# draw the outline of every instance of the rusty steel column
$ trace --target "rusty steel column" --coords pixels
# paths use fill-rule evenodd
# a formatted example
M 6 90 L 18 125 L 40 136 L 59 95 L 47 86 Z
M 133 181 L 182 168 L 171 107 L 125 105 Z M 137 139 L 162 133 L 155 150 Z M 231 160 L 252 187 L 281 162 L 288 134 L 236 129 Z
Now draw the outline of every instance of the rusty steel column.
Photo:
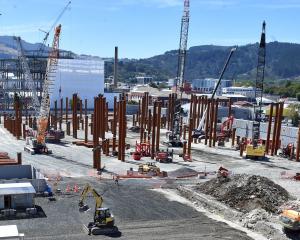
M 77 94 L 73 94 L 72 103 L 72 120 L 73 134 L 73 138 L 77 139 Z
M 93 132 L 93 167 L 97 169 L 97 170 L 101 169 L 101 147 L 99 143 L 99 137 L 98 124 L 95 124 L 97 123 L 99 119 L 98 120 L 99 113 L 98 115 L 99 107 L 99 99 L 97 96 L 94 100 L 94 118 L 93 123 L 94 121 Z
M 57 100 L 55 100 L 54 103 L 54 114 L 52 128 L 53 126 L 54 130 L 57 130 L 57 122 L 58 116 L 57 112 L 58 114 L 57 104 Z
M 206 146 L 208 142 L 209 128 L 210 112 L 211 100 L 209 99 L 207 99 L 206 104 L 207 108 L 205 109 L 207 109 L 205 119 L 206 117 L 205 124 L 205 144 Z
M 65 120 L 67 125 L 68 119 L 68 115 L 69 101 L 68 97 L 66 97 L 66 103 L 65 116 L 66 119 Z
M 201 111 L 202 99 L 202 95 L 201 97 L 198 97 L 197 104 L 198 102 L 197 116 L 195 120 L 196 125 L 195 128 L 197 128 L 200 122 L 201 115 L 200 117 Z
M 217 138 L 217 134 L 216 132 L 217 128 L 218 116 L 218 110 L 219 98 L 217 98 L 215 102 L 215 108 L 214 115 L 213 120 L 214 118 L 213 125 L 213 145 L 215 148 Z
M 161 121 L 161 109 L 162 103 L 163 102 L 159 101 L 157 103 L 157 121 L 156 128 L 157 126 L 156 132 L 157 130 L 156 135 L 156 149 L 154 150 L 159 151 L 160 137 Z
M 148 117 L 147 128 L 148 140 L 150 140 L 150 136 L 153 123 L 153 117 L 151 115 L 151 111 L 149 108 L 148 113 Z M 153 107 L 154 109 L 154 106 Z
M 275 119 L 273 129 L 272 144 L 271 152 L 271 156 L 275 155 L 274 154 L 276 141 L 277 127 L 278 120 L 279 108 L 279 104 L 277 103 L 275 103 Z
M 297 145 L 296 150 L 296 160 L 298 163 L 299 159 L 300 147 L 300 124 L 299 122 L 298 133 Z
M 170 122 L 171 108 L 171 94 L 169 94 L 167 105 L 167 112 L 168 110 L 167 119 L 167 130 L 170 130 Z
M 118 105 L 118 120 L 119 124 L 118 133 L 118 160 L 122 160 L 121 157 L 121 153 L 122 155 L 121 151 L 122 137 L 123 137 L 122 134 L 122 122 L 121 117 L 122 119 L 122 113 L 121 100 L 119 100 Z
M 276 134 L 277 132 L 275 147 L 275 155 L 277 155 L 277 152 L 280 147 L 280 143 L 281 129 L 282 119 L 284 104 L 284 102 L 280 102 L 279 105 L 279 111 L 278 120 Z
M 116 131 L 118 119 L 117 118 L 117 97 L 114 97 L 114 110 L 113 115 L 114 117 L 112 123 L 112 132 L 113 136 L 112 151 L 113 155 L 115 154 L 116 148 Z
M 212 99 L 211 106 L 210 118 L 209 127 L 209 147 L 212 147 L 212 138 L 213 126 L 214 116 L 215 106 L 214 108 L 215 104 L 215 99 Z
M 191 156 L 191 144 L 193 139 L 192 138 L 192 130 L 193 122 L 193 118 L 190 118 L 189 121 L 189 125 L 188 140 L 187 154 L 190 158 Z
M 26 139 L 26 124 L 21 125 L 23 126 L 22 129 L 23 135 L 23 139 Z
M 81 98 L 80 100 L 80 118 L 79 116 L 80 122 L 81 122 L 83 118 L 82 116 L 83 114 L 83 102 Z
M 236 129 L 237 128 L 233 128 L 232 131 L 232 143 L 231 144 L 233 148 L 235 144 L 235 143 Z
M 59 129 L 62 130 L 62 126 L 63 114 L 63 98 L 61 98 L 60 101 L 60 112 L 59 125 Z
M 88 141 L 88 117 L 86 114 L 85 119 L 85 123 L 84 121 L 85 125 L 84 129 L 85 133 L 85 143 L 89 142 Z
M 151 150 L 151 159 L 154 159 L 155 155 L 155 141 L 156 129 L 157 113 L 156 108 L 157 110 L 157 103 L 155 100 L 153 107 L 153 113 L 152 130 L 152 136 L 151 141 L 152 139 Z
M 105 131 L 108 132 L 109 130 L 108 120 L 109 116 L 107 115 L 109 115 L 108 102 L 106 102 L 105 105 L 105 114 L 106 112 L 105 117 L 105 124 L 106 122 L 105 127 Z
M 196 128 L 195 126 L 196 122 L 197 110 L 197 98 L 198 97 L 194 96 L 193 101 L 193 116 L 192 114 L 193 121 L 192 130 Z M 195 143 L 197 143 L 197 139 L 195 137 L 194 142 Z
M 270 106 L 269 118 L 268 125 L 267 136 L 266 140 L 266 144 L 265 153 L 268 154 L 269 154 L 270 141 L 270 137 L 272 125 L 273 108 L 273 103 L 271 103 Z

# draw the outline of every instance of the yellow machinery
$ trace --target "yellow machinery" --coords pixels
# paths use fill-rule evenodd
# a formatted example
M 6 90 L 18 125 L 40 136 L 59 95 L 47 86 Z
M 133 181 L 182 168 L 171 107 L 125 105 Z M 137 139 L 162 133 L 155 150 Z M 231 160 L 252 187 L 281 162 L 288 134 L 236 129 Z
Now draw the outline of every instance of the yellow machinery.
M 154 163 L 143 163 L 145 164 L 140 164 L 138 168 L 138 172 L 141 174 L 151 174 L 153 176 L 158 176 L 160 173 L 160 168 Z
M 279 219 L 285 230 L 297 231 L 300 230 L 300 214 L 299 212 L 294 210 L 289 210 L 290 209 L 286 210 L 282 210 L 284 211 L 280 214 Z
M 118 232 L 118 228 L 114 225 L 114 217 L 113 215 L 108 208 L 104 208 L 102 207 L 103 199 L 97 192 L 97 191 L 88 184 L 87 184 L 83 190 L 81 194 L 80 200 L 79 203 L 79 211 L 81 212 L 85 212 L 90 209 L 89 208 L 88 206 L 84 204 L 84 201 L 87 197 L 89 193 L 93 193 L 92 194 L 95 199 L 96 203 L 94 217 L 94 222 L 91 222 L 86 226 L 90 236 L 91 234 L 96 235 L 102 235 L 113 234 Z
M 263 159 L 265 156 L 265 146 L 263 145 L 257 145 L 257 147 L 253 147 L 255 146 L 251 144 L 246 146 L 246 158 L 250 158 Z

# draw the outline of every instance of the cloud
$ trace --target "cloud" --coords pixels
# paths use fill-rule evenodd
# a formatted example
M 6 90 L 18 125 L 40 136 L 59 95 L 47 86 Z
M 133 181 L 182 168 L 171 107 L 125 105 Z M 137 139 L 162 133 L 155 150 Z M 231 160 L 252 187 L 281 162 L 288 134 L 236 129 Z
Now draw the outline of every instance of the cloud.
M 142 4 L 148 6 L 155 6 L 159 8 L 171 7 L 182 6 L 183 6 L 183 0 L 121 0 L 120 3 L 120 5 L 137 5 Z

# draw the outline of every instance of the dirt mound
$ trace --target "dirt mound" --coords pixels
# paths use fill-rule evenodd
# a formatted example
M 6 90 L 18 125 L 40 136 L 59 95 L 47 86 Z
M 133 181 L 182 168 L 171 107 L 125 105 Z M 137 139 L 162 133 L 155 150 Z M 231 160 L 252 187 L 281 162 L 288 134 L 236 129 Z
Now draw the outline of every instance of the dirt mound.
M 176 178 L 180 178 L 192 176 L 196 176 L 198 173 L 198 172 L 192 169 L 186 167 L 182 167 L 178 169 L 173 171 L 168 172 L 168 176 L 171 177 Z
M 243 175 L 234 175 L 228 178 L 215 178 L 208 181 L 204 183 L 198 184 L 195 188 L 195 190 L 214 196 L 218 200 L 240 211 L 245 212 L 249 212 L 255 209 L 261 208 L 269 212 L 277 212 L 279 206 L 281 205 L 289 199 L 289 195 L 286 190 L 269 179 L 261 176 L 253 175 L 241 174 Z

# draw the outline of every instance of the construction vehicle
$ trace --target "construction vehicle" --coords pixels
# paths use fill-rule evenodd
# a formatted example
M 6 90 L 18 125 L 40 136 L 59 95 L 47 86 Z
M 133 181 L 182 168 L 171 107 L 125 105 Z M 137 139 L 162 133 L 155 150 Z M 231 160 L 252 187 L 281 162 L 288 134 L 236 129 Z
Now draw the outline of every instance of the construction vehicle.
M 97 191 L 88 184 L 87 184 L 83 190 L 80 196 L 79 207 L 79 211 L 81 212 L 85 212 L 89 210 L 90 209 L 87 204 L 85 206 L 84 202 L 90 192 L 93 196 L 94 197 L 96 202 L 94 216 L 94 221 L 89 223 L 87 226 L 85 226 L 88 231 L 89 235 L 93 234 L 94 235 L 103 235 L 112 234 L 118 232 L 118 228 L 114 225 L 114 217 L 109 208 L 102 207 L 103 201 L 103 199 L 101 195 L 97 193 Z
M 290 209 L 287 209 L 283 210 L 279 217 L 280 222 L 285 230 L 290 231 L 299 231 L 300 229 L 300 212 Z
M 260 136 L 260 124 L 262 117 L 262 102 L 263 92 L 264 78 L 265 68 L 266 46 L 266 36 L 265 29 L 266 25 L 265 20 L 262 25 L 262 30 L 260 44 L 259 43 L 258 59 L 257 72 L 255 86 L 255 97 L 256 101 L 259 97 L 259 103 L 254 105 L 254 118 L 252 130 L 252 144 L 246 146 L 246 158 L 261 159 L 265 158 L 265 145 L 259 144 Z
M 151 175 L 152 176 L 156 176 L 160 175 L 160 169 L 155 163 L 149 162 L 148 163 L 140 164 L 138 168 L 138 173 L 143 174 Z
M 160 151 L 156 152 L 156 158 L 155 156 L 156 161 L 157 161 L 161 163 L 172 163 L 173 161 L 173 149 L 172 152 L 169 152 L 168 150 L 166 151 Z
M 173 121 L 171 124 L 171 132 L 168 137 L 168 146 L 173 147 L 183 147 L 183 143 L 181 139 L 180 128 L 180 118 L 183 113 L 183 110 L 181 106 L 181 100 L 185 82 L 184 76 L 185 74 L 186 59 L 187 45 L 188 37 L 190 9 L 190 4 L 189 0 L 184 0 L 184 11 L 181 22 L 180 42 L 179 46 L 178 55 L 178 63 L 176 83 L 175 88 L 175 92 L 180 91 L 180 98 L 176 97 L 174 107 L 173 109 L 169 109 L 169 111 L 173 111 Z
M 231 49 L 228 57 L 223 68 L 221 73 L 217 82 L 210 98 L 210 100 L 213 100 L 217 92 L 218 88 L 219 87 L 224 74 L 229 64 L 231 58 L 233 54 L 236 50 L 237 49 L 236 47 Z M 193 131 L 192 137 L 197 139 L 203 137 L 201 136 L 205 135 L 204 129 L 205 121 L 207 113 L 207 109 L 205 109 L 201 119 L 199 123 L 198 128 Z
M 218 146 L 224 146 L 226 138 L 230 138 L 231 134 L 233 121 L 234 119 L 233 115 L 232 115 L 226 119 L 221 125 L 221 130 L 219 134 L 217 136 Z
M 229 175 L 229 170 L 221 166 L 218 170 L 217 175 L 218 178 L 227 178 Z
M 295 147 L 293 143 L 289 143 L 286 147 L 282 148 L 281 154 L 280 152 L 279 154 L 281 157 L 290 158 L 290 159 L 294 158 L 295 155 L 294 152 Z
M 55 30 L 53 42 L 51 51 L 48 58 L 45 77 L 43 88 L 42 98 L 40 110 L 38 119 L 37 130 L 37 134 L 36 138 L 32 137 L 26 137 L 26 144 L 24 150 L 29 152 L 32 154 L 48 154 L 53 153 L 47 147 L 45 142 L 47 129 L 48 125 L 48 121 L 50 110 L 50 87 L 53 83 L 56 70 L 57 70 L 59 47 L 59 38 L 61 30 L 61 25 L 58 25 Z

